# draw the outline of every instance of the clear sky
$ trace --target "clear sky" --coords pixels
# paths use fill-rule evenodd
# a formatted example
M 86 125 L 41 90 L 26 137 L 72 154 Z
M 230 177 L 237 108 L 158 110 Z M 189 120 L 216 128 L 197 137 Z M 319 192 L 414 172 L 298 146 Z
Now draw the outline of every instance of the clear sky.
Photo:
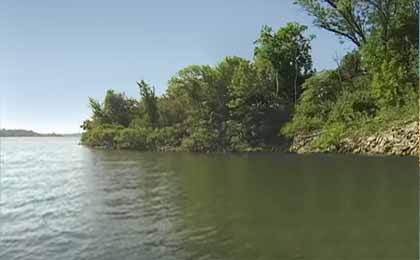
M 68 0 L 64 1 L 48 0 L 1 0 L 0 5 L 0 25 L 2 33 L 0 44 L 0 116 L 1 128 L 19 128 L 30 129 L 40 132 L 57 132 L 61 133 L 80 132 L 79 125 L 89 116 L 88 97 L 102 99 L 107 89 L 111 88 L 133 97 L 139 97 L 136 81 L 143 79 L 155 86 L 158 94 L 163 94 L 171 76 L 183 67 L 193 64 L 216 64 L 226 56 L 235 55 L 251 59 L 253 54 L 253 43 L 258 37 L 261 27 L 265 24 L 277 29 L 292 20 L 309 26 L 308 34 L 314 34 L 318 37 L 313 42 L 313 57 L 315 68 L 319 70 L 336 67 L 334 57 L 341 56 L 351 49 L 351 44 L 341 44 L 336 36 L 311 26 L 312 19 L 306 15 L 300 7 L 293 4 L 293 0 L 155 0 L 151 1 L 133 0 Z

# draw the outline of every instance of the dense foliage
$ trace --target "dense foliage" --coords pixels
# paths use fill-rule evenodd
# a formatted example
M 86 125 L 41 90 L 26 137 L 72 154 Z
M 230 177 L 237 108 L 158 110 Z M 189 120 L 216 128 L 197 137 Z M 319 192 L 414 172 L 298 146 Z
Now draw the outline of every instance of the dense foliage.
M 321 138 L 313 145 L 323 148 L 335 143 L 345 136 L 364 135 L 387 128 L 394 124 L 399 124 L 405 121 L 416 120 L 418 108 L 417 98 L 418 82 L 418 1 L 410 0 L 355 0 L 327 1 L 297 0 L 315 19 L 315 24 L 342 37 L 349 39 L 356 45 L 356 49 L 344 57 L 336 70 L 326 71 L 316 74 L 302 85 L 304 91 L 299 103 L 295 108 L 293 120 L 282 129 L 282 133 L 290 137 L 317 131 L 321 134 Z
M 418 46 L 418 1 L 412 0 L 296 0 L 297 4 L 301 5 L 313 18 L 316 25 L 354 43 L 356 48 L 343 58 L 336 69 L 315 73 L 312 68 L 311 41 L 315 36 L 306 36 L 307 27 L 292 22 L 275 32 L 268 26 L 263 27 L 259 38 L 255 41 L 254 60 L 250 61 L 237 57 L 228 57 L 215 66 L 193 65 L 181 70 L 169 80 L 166 93 L 158 97 L 152 87 L 144 81 L 138 83 L 140 99 L 127 98 L 124 94 L 109 90 L 103 102 L 90 99 L 93 116 L 82 124 L 84 131 L 81 142 L 93 146 L 103 146 L 124 149 L 151 150 L 226 151 L 251 151 L 278 148 L 295 136 L 317 132 L 322 136 L 314 145 L 322 148 L 332 144 L 349 134 L 365 134 L 370 131 L 378 131 L 400 120 L 414 120 L 417 114 Z

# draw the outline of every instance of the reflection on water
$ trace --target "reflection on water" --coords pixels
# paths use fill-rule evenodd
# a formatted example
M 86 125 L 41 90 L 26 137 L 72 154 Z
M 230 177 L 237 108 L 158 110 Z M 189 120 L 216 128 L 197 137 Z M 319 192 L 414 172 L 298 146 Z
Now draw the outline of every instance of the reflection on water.
M 418 236 L 417 165 L 415 158 L 367 157 L 324 155 L 303 156 L 274 154 L 227 155 L 204 155 L 176 153 L 148 153 L 94 150 L 77 145 L 78 140 L 73 138 L 1 138 L 0 259 L 247 259 L 417 259 Z

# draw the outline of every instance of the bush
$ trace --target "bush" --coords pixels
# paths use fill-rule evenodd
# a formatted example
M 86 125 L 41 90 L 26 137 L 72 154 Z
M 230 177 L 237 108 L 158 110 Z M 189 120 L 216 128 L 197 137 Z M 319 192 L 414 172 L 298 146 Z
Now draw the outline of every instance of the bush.
M 378 71 L 373 74 L 373 78 L 372 87 L 373 93 L 380 103 L 381 107 L 392 106 L 390 107 L 401 106 L 405 104 L 404 94 L 407 93 L 412 88 L 410 83 L 408 71 L 395 59 L 391 59 L 388 61 L 384 61 L 381 65 Z
M 339 122 L 333 122 L 335 123 L 328 124 L 324 126 L 321 136 L 317 139 L 313 145 L 314 146 L 321 149 L 326 149 L 339 143 L 340 139 L 344 136 L 346 128 L 346 124 Z
M 150 133 L 147 140 L 148 144 L 152 147 L 159 148 L 172 147 L 176 147 L 180 145 L 183 137 L 183 131 L 181 127 L 165 127 L 161 128 L 157 128 L 150 132 Z
M 316 117 L 309 117 L 305 115 L 295 115 L 295 116 L 291 122 L 286 123 L 284 127 L 281 129 L 280 133 L 285 136 L 289 138 L 291 138 L 298 134 L 307 134 L 314 130 L 321 129 L 324 123 L 325 122 L 321 119 Z
M 144 128 L 126 128 L 121 130 L 120 130 L 114 139 L 117 148 L 122 149 L 127 149 L 144 150 L 148 149 L 148 145 L 147 141 L 148 135 L 148 129 Z
M 199 152 L 212 151 L 216 151 L 217 149 L 217 136 L 212 132 L 205 128 L 197 128 L 192 131 L 191 135 L 183 140 L 181 144 L 181 148 L 190 151 Z
M 304 90 L 298 103 L 295 108 L 294 116 L 291 122 L 286 124 L 280 132 L 286 136 L 292 137 L 298 134 L 306 133 L 323 127 L 323 122 L 326 122 L 329 114 L 336 101 L 336 100 L 343 88 L 342 84 L 336 71 L 324 71 L 309 78 L 303 85 Z
M 375 103 L 375 99 L 372 95 L 369 89 L 359 89 L 353 90 L 348 89 L 342 93 L 335 104 L 333 105 L 328 117 L 330 122 L 341 122 L 346 124 L 350 124 L 356 121 L 361 120 L 365 120 L 373 117 L 376 115 L 378 108 Z
M 82 134 L 81 142 L 84 144 L 91 146 L 98 147 L 102 146 L 109 147 L 114 147 L 115 143 L 114 144 L 114 139 L 118 132 L 124 128 L 121 126 L 108 125 L 104 125 L 102 126 L 95 127 L 93 128 L 88 130 Z
M 371 80 L 369 76 L 361 74 L 360 68 L 346 74 L 347 79 L 340 78 L 340 75 L 346 75 L 344 72 L 330 71 L 323 72 L 312 77 L 304 85 L 305 89 L 295 111 L 292 121 L 286 124 L 281 130 L 281 134 L 291 138 L 300 134 L 306 134 L 317 130 L 321 130 L 327 134 L 320 140 L 321 144 L 331 144 L 338 134 L 343 125 L 347 129 L 353 125 L 374 118 L 378 112 L 379 108 L 371 89 Z M 349 56 L 342 62 L 341 69 L 351 66 L 346 63 L 357 63 L 358 57 Z

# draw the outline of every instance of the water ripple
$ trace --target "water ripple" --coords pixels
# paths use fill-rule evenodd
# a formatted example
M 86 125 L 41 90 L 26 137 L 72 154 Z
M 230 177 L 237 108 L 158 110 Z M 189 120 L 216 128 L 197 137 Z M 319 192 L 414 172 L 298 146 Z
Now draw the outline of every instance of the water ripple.
M 2 141 L 1 168 L 0 233 L 0 260 L 123 259 L 133 260 L 212 259 L 289 259 L 324 252 L 318 248 L 328 248 L 329 252 L 351 249 L 347 254 L 369 252 L 400 256 L 393 259 L 410 259 L 411 252 L 417 253 L 417 232 L 410 232 L 417 228 L 417 215 L 417 183 L 416 174 L 400 178 L 402 168 L 417 171 L 417 163 L 413 160 L 400 159 L 391 161 L 364 159 L 325 157 L 321 161 L 309 157 L 289 157 L 283 161 L 274 156 L 258 156 L 250 162 L 249 157 L 192 155 L 188 154 L 162 154 L 93 150 L 77 145 L 78 140 L 70 138 L 39 138 L 13 139 Z M 331 169 L 331 165 L 341 165 L 340 174 Z M 369 245 L 367 238 L 381 243 Z M 309 248 L 305 251 L 302 246 L 304 239 Z M 367 227 L 359 223 L 370 223 Z

